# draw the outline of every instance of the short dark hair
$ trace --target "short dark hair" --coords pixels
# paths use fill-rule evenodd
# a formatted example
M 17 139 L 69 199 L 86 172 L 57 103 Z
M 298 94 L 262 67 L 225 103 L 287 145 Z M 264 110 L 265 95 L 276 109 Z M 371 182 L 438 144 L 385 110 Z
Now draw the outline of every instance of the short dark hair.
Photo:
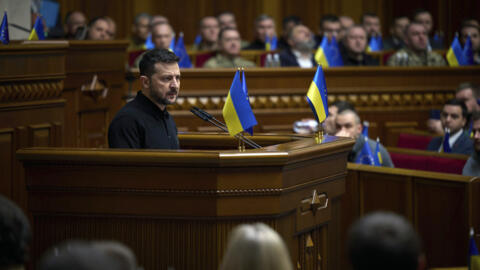
M 463 118 L 467 119 L 468 115 L 468 111 L 464 101 L 457 99 L 449 99 L 444 105 L 460 106 L 462 111 L 462 114 Z
M 377 18 L 379 17 L 376 13 L 372 12 L 366 12 L 362 14 L 361 20 L 361 24 L 363 24 L 365 19 L 365 17 L 377 17 Z
M 108 19 L 106 17 L 102 16 L 97 16 L 99 17 L 96 17 L 91 20 L 90 21 L 88 24 L 88 26 L 89 28 L 93 26 L 97 21 L 102 20 L 103 20 L 108 23 Z
M 292 22 L 296 25 L 302 24 L 302 20 L 298 16 L 294 15 L 289 15 L 291 16 L 284 17 L 282 20 L 282 25 L 283 29 L 285 29 L 287 24 L 291 22 Z
M 150 77 L 155 73 L 155 64 L 160 62 L 161 63 L 167 63 L 165 64 L 174 63 L 178 63 L 179 59 L 172 51 L 165 49 L 159 49 L 155 48 L 146 52 L 143 56 L 139 64 L 140 74 L 145 76 Z
M 392 21 L 392 26 L 396 26 L 395 25 L 398 19 L 399 20 L 405 18 L 409 20 L 410 22 L 410 18 L 408 16 L 404 15 L 398 15 L 400 16 L 395 16 Z
M 456 90 L 456 93 L 458 93 L 466 89 L 472 89 L 473 96 L 477 99 L 479 99 L 480 97 L 480 85 L 476 84 L 472 82 L 466 82 L 459 84 L 459 85 Z
M 272 20 L 274 23 L 275 21 L 270 15 L 264 14 L 259 15 L 257 18 L 256 18 L 254 22 L 254 26 L 257 27 L 259 23 L 265 20 Z
M 32 236 L 29 221 L 23 212 L 16 204 L 0 194 L 0 269 L 8 268 L 11 266 L 22 265 L 27 261 L 28 257 L 29 244 Z
M 320 26 L 319 24 L 320 29 L 323 29 L 323 26 L 324 22 L 338 22 L 340 23 L 339 17 L 333 14 L 325 14 L 325 15 L 321 17 L 320 22 Z
M 239 33 L 238 29 L 237 29 L 230 27 L 226 27 L 221 29 L 220 30 L 218 36 L 218 41 L 220 41 L 221 40 L 223 36 L 226 31 L 235 31 Z
M 337 107 L 337 114 L 338 114 L 345 110 L 350 110 L 356 112 L 355 108 L 353 104 L 347 101 L 339 100 L 336 101 L 329 105 Z
M 353 270 L 378 270 L 382 269 L 403 270 L 416 270 L 418 266 L 418 260 L 421 250 L 421 244 L 418 236 L 411 224 L 404 218 L 396 214 L 389 212 L 376 212 L 367 215 L 361 218 L 354 223 L 350 229 L 348 237 L 348 254 Z
M 474 121 L 479 121 L 480 119 L 480 111 L 476 111 L 472 112 L 471 116 L 471 120 Z
M 65 269 L 76 270 L 90 270 L 113 269 L 121 269 L 121 262 L 113 256 L 108 254 L 100 248 L 96 247 L 89 242 L 79 241 L 68 241 L 57 246 L 45 253 L 40 261 L 37 269 L 44 270 L 61 270 Z
M 431 14 L 429 15 L 433 17 L 430 11 L 426 9 L 422 8 L 419 8 L 415 10 L 414 11 L 412 15 L 412 19 L 414 22 L 415 18 L 420 14 L 425 13 Z

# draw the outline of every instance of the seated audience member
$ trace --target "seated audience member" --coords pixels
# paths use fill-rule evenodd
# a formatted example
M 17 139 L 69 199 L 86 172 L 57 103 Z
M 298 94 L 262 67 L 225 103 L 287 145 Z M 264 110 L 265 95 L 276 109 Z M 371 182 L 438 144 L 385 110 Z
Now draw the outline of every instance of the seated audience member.
M 358 158 L 360 154 L 365 142 L 365 138 L 362 134 L 363 127 L 360 118 L 356 112 L 350 109 L 346 109 L 338 113 L 335 119 L 336 129 L 336 136 L 350 137 L 351 138 L 356 139 L 356 143 L 354 144 L 353 148 L 348 157 L 348 162 L 355 162 Z M 381 143 L 379 149 L 383 161 L 382 166 L 387 167 L 394 167 L 393 163 L 389 154 Z M 368 143 L 372 153 L 375 153 L 376 146 L 376 142 L 368 138 Z
M 244 59 L 239 56 L 241 48 L 240 46 L 241 39 L 238 30 L 231 28 L 225 28 L 220 31 L 218 39 L 219 45 L 219 50 L 216 56 L 209 59 L 204 65 L 204 67 L 209 68 L 225 68 L 248 67 L 254 67 L 255 63 Z
M 116 25 L 115 21 L 111 18 L 109 17 L 105 17 L 108 22 L 109 28 L 108 26 L 107 35 L 107 40 L 114 40 L 116 36 Z
M 68 13 L 67 13 L 63 30 L 64 30 L 64 37 L 67 39 L 73 39 L 77 36 L 76 35 L 77 30 L 81 27 L 86 27 L 87 25 L 87 20 L 85 16 L 82 12 L 78 11 L 72 11 Z
M 289 34 L 292 28 L 295 26 L 302 24 L 302 23 L 301 19 L 297 16 L 292 15 L 294 16 L 288 16 L 282 19 L 282 35 L 280 39 L 278 41 L 278 48 L 283 50 L 284 49 L 290 48 L 290 45 L 288 44 Z
M 152 41 L 156 49 L 169 49 L 173 38 L 174 38 L 174 33 L 173 29 L 170 24 L 166 23 L 158 23 L 153 25 L 152 26 L 151 33 L 152 37 Z M 136 58 L 136 59 L 133 66 L 135 67 L 139 67 L 140 62 L 143 56 L 146 52 L 145 52 Z
M 79 241 L 70 241 L 61 244 L 53 248 L 45 253 L 40 261 L 38 269 L 41 270 L 103 270 L 107 269 L 112 270 L 133 270 L 137 269 L 136 264 L 136 260 L 132 261 L 132 252 L 126 247 L 118 243 L 113 244 L 112 241 L 108 246 L 103 242 L 94 243 Z M 128 250 L 127 254 L 124 249 Z
M 109 24 L 107 19 L 104 17 L 98 17 L 91 20 L 88 26 L 88 30 L 86 39 L 91 40 L 107 40 L 108 38 L 108 34 L 107 32 L 109 28 Z
M 216 17 L 208 16 L 201 19 L 199 25 L 199 32 L 202 38 L 200 44 L 194 46 L 194 49 L 202 51 L 212 51 L 217 50 L 218 42 L 218 35 L 220 30 L 219 23 Z
M 440 110 L 436 109 L 431 109 L 429 113 L 429 118 L 427 121 L 427 128 L 430 133 L 437 134 L 443 134 L 444 132 L 442 124 L 440 118 Z
M 480 65 L 480 28 L 478 25 L 470 24 L 463 24 L 460 31 L 461 37 L 461 41 L 464 47 L 467 40 L 468 36 L 470 36 L 471 44 L 472 42 L 473 59 L 475 65 Z
M 390 28 L 390 32 L 391 36 L 388 37 L 383 40 L 383 44 L 384 50 L 398 50 L 404 47 L 404 37 L 405 29 L 408 25 L 410 22 L 409 18 L 406 16 L 397 16 L 399 17 L 395 17 L 393 22 Z
M 413 22 L 419 23 L 423 25 L 425 28 L 427 33 L 429 50 L 430 49 L 436 50 L 440 49 L 444 49 L 444 45 L 440 39 L 436 39 L 434 38 L 433 27 L 434 26 L 433 17 L 431 13 L 427 10 L 423 9 L 416 9 L 412 17 Z
M 25 269 L 25 264 L 28 259 L 29 244 L 32 236 L 29 221 L 21 209 L 13 202 L 0 194 L 0 269 L 5 270 L 20 270 Z
M 406 47 L 398 51 L 388 59 L 387 64 L 390 66 L 446 66 L 447 64 L 444 58 L 440 55 L 427 49 L 428 41 L 427 33 L 425 27 L 421 24 L 413 22 L 408 25 L 405 30 L 405 38 L 404 40 Z
M 343 62 L 344 66 L 379 66 L 379 61 L 368 54 L 366 54 L 367 43 L 368 44 L 366 31 L 361 25 L 355 25 L 347 29 L 343 44 L 343 49 L 341 50 Z
M 453 99 L 446 102 L 443 108 L 440 116 L 443 128 L 449 130 L 449 139 L 448 143 L 451 149 L 451 153 L 466 154 L 468 155 L 472 153 L 473 147 L 472 142 L 470 139 L 470 135 L 464 129 L 467 122 L 467 108 L 464 102 L 456 99 Z M 430 142 L 426 150 L 432 151 L 443 152 L 443 145 L 444 137 L 435 137 Z
M 230 28 L 237 29 L 237 25 L 236 21 L 235 16 L 232 12 L 226 11 L 222 12 L 217 15 L 218 22 L 219 20 L 219 25 L 221 29 L 226 28 Z
M 293 270 L 293 266 L 287 249 L 281 237 L 272 229 L 268 226 L 262 223 L 248 224 L 241 225 L 235 228 L 230 236 L 227 248 L 219 270 Z
M 355 110 L 354 106 L 350 103 L 346 101 L 342 101 L 338 100 L 340 101 L 336 101 L 333 103 L 328 105 L 328 116 L 325 120 L 324 129 L 325 127 L 325 133 L 331 135 L 335 135 L 336 131 L 336 116 L 341 112 L 348 109 L 349 110 L 355 111 Z
M 151 17 L 150 26 L 150 27 L 156 24 L 162 24 L 160 23 L 166 24 L 170 24 L 168 18 L 162 15 L 154 15 Z
M 341 25 L 339 19 L 336 15 L 330 14 L 328 14 L 323 16 L 320 20 L 319 29 L 318 35 L 315 37 L 316 41 L 316 46 L 317 48 L 320 44 L 324 36 L 326 36 L 327 37 L 330 42 L 333 36 L 334 37 L 338 43 L 339 39 L 339 34 L 341 30 Z
M 312 33 L 306 26 L 302 25 L 295 25 L 290 31 L 288 39 L 288 43 L 291 47 L 284 50 L 279 54 L 281 66 L 292 66 L 306 68 L 316 67 L 316 62 L 314 58 L 313 51 L 315 44 Z
M 472 119 L 473 145 L 474 149 L 471 156 L 470 156 L 465 165 L 462 172 L 463 175 L 472 176 L 480 176 L 480 112 L 478 110 L 472 114 Z
M 347 241 L 347 251 L 352 270 L 423 270 L 425 266 L 425 260 L 421 250 L 421 245 L 419 237 L 410 223 L 404 218 L 396 214 L 388 212 L 373 212 L 362 217 L 353 224 L 349 231 Z
M 270 38 L 276 36 L 275 27 L 275 23 L 272 17 L 268 15 L 264 14 L 256 18 L 255 23 L 255 40 L 243 49 L 248 50 L 266 50 L 266 45 L 265 41 L 267 36 Z
M 150 33 L 149 27 L 151 19 L 150 15 L 146 13 L 140 13 L 135 16 L 134 22 L 132 26 L 132 34 L 130 38 L 130 42 L 129 46 L 127 50 L 130 51 L 134 51 L 145 50 L 145 43 Z
M 355 24 L 354 20 L 349 16 L 343 15 L 338 17 L 341 25 L 341 30 L 339 34 L 339 39 L 343 39 L 344 35 L 345 37 L 346 30 L 354 25 Z
M 464 83 L 461 83 L 458 87 L 456 91 L 456 95 L 455 98 L 464 102 L 467 108 L 468 113 L 472 113 L 476 111 L 480 111 L 479 98 L 480 100 L 480 86 L 476 84 L 468 82 Z
M 367 40 L 370 40 L 371 37 L 381 36 L 381 25 L 380 20 L 377 14 L 371 12 L 367 12 L 362 15 L 361 23 L 367 33 Z

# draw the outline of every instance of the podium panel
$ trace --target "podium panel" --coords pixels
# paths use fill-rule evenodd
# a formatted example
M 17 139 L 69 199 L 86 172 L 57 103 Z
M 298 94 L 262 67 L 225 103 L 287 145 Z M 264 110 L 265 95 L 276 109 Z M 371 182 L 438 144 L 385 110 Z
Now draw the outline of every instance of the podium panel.
M 21 149 L 16 155 L 24 164 L 28 194 L 28 208 L 33 220 L 34 239 L 33 254 L 35 260 L 50 246 L 67 239 L 112 239 L 125 243 L 134 250 L 141 265 L 146 269 L 217 269 L 223 255 L 230 231 L 240 223 L 264 222 L 275 229 L 284 239 L 290 251 L 294 265 L 306 269 L 338 269 L 340 264 L 340 234 L 339 205 L 340 197 L 345 191 L 345 184 L 347 155 L 354 142 L 350 139 L 327 136 L 318 145 L 313 138 L 286 136 L 262 135 L 252 137 L 263 148 L 241 152 L 234 150 L 237 142 L 229 136 L 212 134 L 204 135 L 180 135 L 180 143 L 184 149 L 194 149 L 195 145 L 208 150 L 167 150 L 163 151 L 143 150 L 45 148 Z

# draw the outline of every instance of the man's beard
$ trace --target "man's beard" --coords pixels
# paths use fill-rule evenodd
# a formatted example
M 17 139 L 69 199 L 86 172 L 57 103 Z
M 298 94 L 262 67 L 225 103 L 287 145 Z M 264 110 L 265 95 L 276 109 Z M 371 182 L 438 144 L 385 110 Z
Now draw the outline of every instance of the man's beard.
M 311 53 L 315 46 L 315 41 L 312 39 L 310 39 L 310 40 L 302 42 L 297 42 L 296 45 L 296 49 L 301 52 L 304 53 Z
M 162 94 L 160 91 L 156 91 L 156 89 L 152 89 L 150 94 L 152 99 L 156 102 L 161 105 L 169 105 L 175 103 L 176 99 L 172 101 L 167 98 L 168 95 L 173 94 L 178 95 L 178 89 L 170 89 L 166 94 L 162 96 Z

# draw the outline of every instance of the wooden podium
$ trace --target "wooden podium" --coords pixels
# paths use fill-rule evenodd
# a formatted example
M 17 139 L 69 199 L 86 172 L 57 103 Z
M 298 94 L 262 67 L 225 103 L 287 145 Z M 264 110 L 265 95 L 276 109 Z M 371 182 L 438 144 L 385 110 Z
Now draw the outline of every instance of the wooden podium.
M 226 135 L 210 134 L 179 135 L 182 150 L 174 151 L 99 149 L 36 148 L 22 149 L 17 152 L 17 158 L 24 164 L 28 198 L 28 209 L 32 219 L 34 235 L 32 252 L 34 262 L 48 247 L 68 239 L 112 239 L 120 241 L 131 247 L 137 255 L 140 264 L 146 269 L 218 269 L 232 228 L 241 223 L 264 222 L 280 233 L 289 248 L 294 266 L 303 269 L 338 269 L 340 265 L 340 197 L 345 191 L 347 155 L 355 141 L 350 139 L 327 136 L 318 144 L 311 138 L 293 136 L 257 135 L 252 138 L 264 148 L 241 152 L 234 150 L 238 141 Z

